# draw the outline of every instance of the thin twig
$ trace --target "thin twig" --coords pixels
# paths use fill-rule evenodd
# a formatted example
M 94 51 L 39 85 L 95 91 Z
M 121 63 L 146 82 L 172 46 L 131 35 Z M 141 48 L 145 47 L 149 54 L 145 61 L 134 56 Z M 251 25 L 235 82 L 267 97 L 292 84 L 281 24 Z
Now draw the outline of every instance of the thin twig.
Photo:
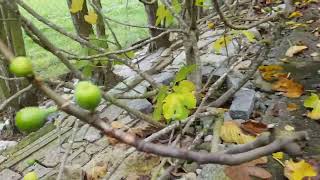
M 27 92 L 28 91 L 32 89 L 32 85 L 30 83 L 30 85 L 19 91 L 7 99 L 1 104 L 0 105 L 0 112 L 4 110 L 5 107 L 10 104 L 10 102 L 17 98 L 22 94 Z

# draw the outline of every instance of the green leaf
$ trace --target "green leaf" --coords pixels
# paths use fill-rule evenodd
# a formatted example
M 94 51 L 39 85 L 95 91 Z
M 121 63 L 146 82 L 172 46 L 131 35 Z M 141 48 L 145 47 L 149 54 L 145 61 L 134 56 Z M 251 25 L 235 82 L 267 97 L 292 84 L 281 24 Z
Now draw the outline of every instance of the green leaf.
M 153 118 L 158 121 L 161 119 L 162 112 L 163 112 L 162 110 L 163 102 L 166 97 L 168 93 L 169 87 L 167 86 L 162 86 L 159 90 L 159 92 L 157 96 L 156 97 L 156 103 L 153 114 Z
M 174 10 L 176 13 L 180 13 L 182 8 L 181 9 L 181 5 L 178 0 L 172 0 L 172 6 Z
M 317 103 L 319 100 L 319 98 L 317 94 L 311 93 L 311 96 L 310 96 L 304 100 L 304 106 L 308 108 L 314 108 L 317 104 Z
M 233 38 L 233 36 L 229 35 L 225 35 L 227 36 L 222 36 L 214 42 L 213 46 L 214 50 L 218 53 L 220 53 L 221 49 L 228 46 L 229 42 L 230 44 Z
M 87 78 L 91 78 L 92 76 L 93 69 L 94 69 L 92 65 L 88 65 L 84 67 L 82 71 L 84 76 Z
M 190 65 L 182 67 L 178 72 L 176 75 L 174 82 L 175 85 L 176 83 L 186 79 L 189 74 L 196 69 L 196 65 L 194 64 L 195 65 Z
M 192 82 L 187 80 L 184 80 L 180 82 L 179 85 L 180 86 L 174 86 L 173 89 L 175 92 L 180 93 L 186 93 L 195 91 L 196 87 L 195 86 Z
M 247 36 L 246 37 L 249 41 L 250 42 L 255 42 L 256 41 L 255 37 L 256 38 L 254 33 L 250 31 L 244 30 L 242 31 L 241 31 L 243 35 Z
M 196 0 L 195 3 L 196 6 L 203 7 L 204 5 L 205 0 Z
M 191 109 L 196 107 L 196 98 L 193 92 L 195 89 L 195 85 L 191 82 L 186 80 L 179 83 L 179 85 L 174 87 L 175 92 L 170 94 L 164 99 L 163 110 L 163 114 L 165 118 L 167 121 L 174 120 L 181 120 L 187 118 Z
M 164 20 L 166 20 L 166 24 L 169 25 L 171 25 L 173 23 L 173 19 L 174 19 L 172 15 L 169 10 L 167 10 L 165 6 L 162 4 L 160 4 L 157 10 L 156 15 L 157 16 L 156 23 L 155 25 L 157 26 L 161 24 Z

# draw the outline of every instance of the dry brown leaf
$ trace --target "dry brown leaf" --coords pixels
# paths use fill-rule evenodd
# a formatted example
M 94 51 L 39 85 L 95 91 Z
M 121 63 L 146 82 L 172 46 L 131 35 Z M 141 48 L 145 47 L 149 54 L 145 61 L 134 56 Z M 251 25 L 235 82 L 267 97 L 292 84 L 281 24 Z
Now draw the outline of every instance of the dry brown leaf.
M 292 46 L 287 50 L 285 55 L 289 57 L 293 57 L 294 55 L 299 53 L 308 48 L 307 46 Z
M 252 135 L 256 136 L 268 130 L 268 125 L 258 121 L 250 120 L 248 121 L 247 121 L 241 124 L 241 129 L 247 132 Z
M 260 167 L 257 167 L 257 165 L 267 164 L 267 158 L 265 157 L 263 157 L 240 165 L 234 166 L 227 166 L 224 171 L 227 176 L 232 180 L 252 180 L 252 177 L 255 177 L 263 179 L 270 179 L 272 176 L 268 171 Z
M 107 137 L 108 141 L 111 145 L 115 145 L 119 143 L 119 141 L 117 139 L 110 137 L 107 136 L 106 139 Z
M 99 180 L 105 176 L 106 175 L 108 166 L 107 163 L 104 163 L 100 162 L 102 163 L 97 163 L 97 165 L 91 168 L 92 169 L 87 172 L 87 179 L 90 180 Z
M 283 67 L 282 67 L 278 65 L 263 65 L 265 66 L 261 66 L 260 65 L 259 70 L 263 79 L 267 81 L 271 81 L 276 80 L 281 77 L 287 77 L 287 73 L 280 72 L 283 71 Z
M 112 128 L 116 129 L 120 129 L 124 127 L 124 124 L 121 122 L 117 121 L 113 121 L 111 124 Z
M 255 137 L 250 135 L 245 134 L 241 129 L 237 123 L 233 121 L 226 121 L 222 127 L 221 126 L 220 136 L 223 141 L 228 143 L 232 143 L 243 144 L 254 141 L 255 139 Z
M 293 103 L 289 103 L 287 106 L 287 110 L 290 111 L 294 111 L 298 109 L 298 108 L 297 104 Z
M 272 89 L 276 91 L 284 92 L 284 94 L 283 95 L 290 98 L 296 98 L 300 97 L 303 93 L 304 89 L 302 85 L 296 82 L 291 79 L 292 80 L 285 78 L 280 78 L 279 80 L 272 85 Z

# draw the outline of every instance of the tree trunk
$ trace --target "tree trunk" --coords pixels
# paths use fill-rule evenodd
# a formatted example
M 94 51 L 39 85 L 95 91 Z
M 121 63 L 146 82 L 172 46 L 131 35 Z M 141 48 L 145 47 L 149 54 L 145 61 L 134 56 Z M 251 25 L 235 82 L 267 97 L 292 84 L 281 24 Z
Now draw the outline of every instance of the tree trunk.
M 88 39 L 90 35 L 90 34 L 94 34 L 93 28 L 91 24 L 87 23 L 84 18 L 84 16 L 88 14 L 88 10 L 86 2 L 86 0 L 84 0 L 84 2 L 82 10 L 76 13 L 72 13 L 70 12 L 74 26 L 76 31 L 79 36 L 85 39 Z M 67 0 L 68 6 L 70 9 L 72 1 L 71 0 Z
M 147 14 L 148 24 L 150 26 L 156 26 L 156 18 L 157 20 L 156 14 L 158 7 L 157 0 L 156 2 L 150 5 L 146 4 L 144 4 L 146 13 Z M 169 34 L 164 36 L 163 37 L 158 39 L 152 43 L 149 49 L 151 52 L 160 48 L 161 47 L 169 47 L 170 45 L 169 38 Z M 151 37 L 154 37 L 158 35 L 164 31 L 152 28 L 149 28 L 149 30 Z
M 186 0 L 186 14 L 185 19 L 188 23 L 189 24 L 189 28 L 188 33 L 184 35 L 184 44 L 186 57 L 186 61 L 187 65 L 196 65 L 196 70 L 195 70 L 190 74 L 189 78 L 196 86 L 198 92 L 201 90 L 202 86 L 202 77 L 201 68 L 200 55 L 199 50 L 197 44 L 199 37 L 199 33 L 197 27 L 196 20 L 197 22 L 197 7 L 195 6 L 195 2 L 192 0 Z
M 97 37 L 100 38 L 105 38 L 106 34 L 105 26 L 103 18 L 100 13 L 96 12 L 98 14 L 98 18 L 96 26 Z M 101 0 L 94 0 L 92 1 L 95 6 L 101 11 L 102 7 Z
M 26 56 L 25 46 L 21 27 L 21 23 L 19 19 L 15 13 L 8 10 L 4 6 L 0 6 L 0 18 L 9 20 L 0 21 L 0 38 L 4 41 L 14 54 L 16 56 Z M 32 106 L 37 105 L 37 97 L 35 91 L 30 91 L 25 93 L 12 103 L 13 107 L 17 109 L 27 106 Z M 26 79 L 21 81 L 6 81 L 7 86 L 7 90 L 2 89 L 4 92 L 8 90 L 10 96 L 29 85 L 29 83 Z M 6 61 L 2 61 L 2 65 L 1 69 L 0 74 L 10 78 L 14 76 L 7 71 L 9 65 L 4 62 Z M 18 12 L 18 7 L 14 0 L 10 3 L 12 3 Z

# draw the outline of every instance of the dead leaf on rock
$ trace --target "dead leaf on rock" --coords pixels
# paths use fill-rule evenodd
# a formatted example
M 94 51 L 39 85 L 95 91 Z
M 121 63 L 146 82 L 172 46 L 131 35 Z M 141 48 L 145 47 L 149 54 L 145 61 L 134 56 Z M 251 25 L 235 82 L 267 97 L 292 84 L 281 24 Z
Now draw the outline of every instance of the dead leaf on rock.
M 241 129 L 237 123 L 233 121 L 226 121 L 222 127 L 221 128 L 220 136 L 223 141 L 228 143 L 232 143 L 243 144 L 254 141 L 255 139 L 255 137 L 250 135 L 245 134 Z
M 272 85 L 272 89 L 276 91 L 284 92 L 283 95 L 290 98 L 296 98 L 300 97 L 303 93 L 304 89 L 302 85 L 298 83 L 291 79 L 284 78 L 280 78 L 279 80 Z
M 294 111 L 298 109 L 298 108 L 297 104 L 293 103 L 289 103 L 287 106 L 287 110 L 290 111 Z
M 258 121 L 250 120 L 248 121 L 247 121 L 241 124 L 241 129 L 252 135 L 256 136 L 262 133 L 263 132 L 268 131 L 268 125 Z
M 266 164 L 267 162 L 267 158 L 265 157 L 263 157 L 240 165 L 234 166 L 227 166 L 224 171 L 227 176 L 232 180 L 252 180 L 252 177 L 255 177 L 263 179 L 270 179 L 272 176 L 268 171 L 262 168 L 257 166 L 258 165 Z
M 120 129 L 124 127 L 124 124 L 121 122 L 117 121 L 113 121 L 111 124 L 112 128 L 116 129 Z
M 88 171 L 90 172 L 87 172 L 87 179 L 90 180 L 99 180 L 105 176 L 106 175 L 108 166 L 107 163 L 104 163 L 100 162 L 102 163 L 97 163 L 97 165 L 91 168 L 92 169 Z
M 292 160 L 287 160 L 285 163 L 284 171 L 284 175 L 290 180 L 301 180 L 305 178 L 306 177 L 312 177 L 317 176 L 317 173 L 313 166 L 304 160 L 298 161 L 300 162 L 295 162 Z
M 107 137 L 108 141 L 111 145 L 115 145 L 119 143 L 119 141 L 117 139 L 110 137 L 107 136 L 106 139 Z
M 308 48 L 307 46 L 292 46 L 287 50 L 285 55 L 289 57 L 293 57 L 294 55 L 299 53 Z
M 281 72 L 283 71 L 283 67 L 278 65 L 263 65 L 265 66 L 261 66 L 260 65 L 259 70 L 263 79 L 267 81 L 271 81 L 276 80 L 281 77 L 287 77 L 287 73 Z

